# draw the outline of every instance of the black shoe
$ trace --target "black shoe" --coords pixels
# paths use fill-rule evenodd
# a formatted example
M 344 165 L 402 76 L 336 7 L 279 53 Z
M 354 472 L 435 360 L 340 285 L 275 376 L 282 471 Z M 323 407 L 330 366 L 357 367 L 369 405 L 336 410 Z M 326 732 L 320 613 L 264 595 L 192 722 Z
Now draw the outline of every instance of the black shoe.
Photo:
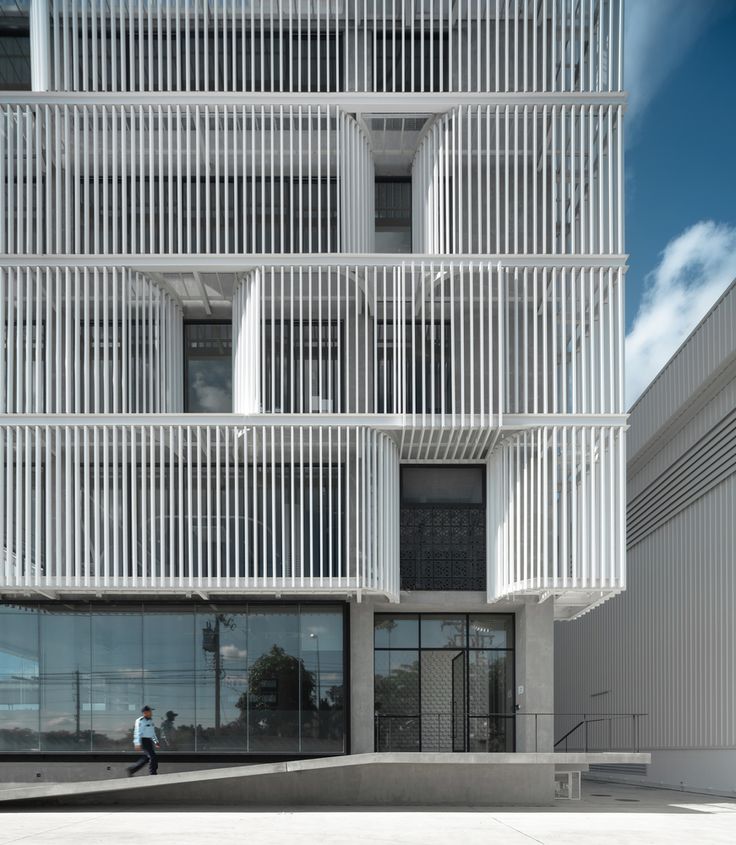
M 128 769 L 126 770 L 128 778 L 129 777 L 133 777 L 134 776 L 134 772 L 130 769 Z

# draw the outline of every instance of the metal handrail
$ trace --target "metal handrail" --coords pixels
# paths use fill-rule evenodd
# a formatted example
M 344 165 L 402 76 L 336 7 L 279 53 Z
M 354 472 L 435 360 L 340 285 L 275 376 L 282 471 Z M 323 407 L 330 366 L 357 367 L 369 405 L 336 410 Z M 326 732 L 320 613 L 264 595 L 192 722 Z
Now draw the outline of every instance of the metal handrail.
M 553 747 L 555 748 L 565 740 L 580 727 L 585 723 L 585 720 L 581 720 L 579 723 L 572 728 L 559 739 L 555 742 Z
M 548 712 L 497 712 L 472 714 L 446 712 L 404 713 L 389 713 L 375 712 L 374 717 L 377 746 L 381 720 L 419 720 L 420 726 L 423 720 L 437 719 L 438 726 L 441 718 L 451 719 L 458 718 L 465 720 L 497 719 L 514 720 L 514 730 L 516 730 L 516 720 L 520 717 L 534 717 L 534 750 L 538 750 L 539 740 L 539 717 L 563 717 L 568 716 L 583 717 L 574 726 L 553 743 L 553 749 L 557 749 L 564 741 L 566 751 L 568 738 L 583 726 L 585 730 L 584 743 L 585 753 L 589 750 L 588 725 L 608 721 L 608 748 L 613 749 L 612 724 L 614 719 L 624 719 L 631 720 L 633 725 L 633 750 L 639 752 L 639 720 L 649 714 L 643 713 L 600 713 L 590 714 L 586 713 Z

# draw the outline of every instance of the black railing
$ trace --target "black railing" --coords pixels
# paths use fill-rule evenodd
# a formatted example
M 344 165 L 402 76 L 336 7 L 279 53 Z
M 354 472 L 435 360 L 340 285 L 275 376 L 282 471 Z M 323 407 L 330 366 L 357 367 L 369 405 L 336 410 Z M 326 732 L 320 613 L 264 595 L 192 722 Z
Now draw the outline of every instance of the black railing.
M 418 714 L 388 714 L 376 713 L 375 718 L 375 747 L 377 751 L 473 751 L 484 752 L 513 751 L 515 743 L 515 715 L 506 713 L 472 714 L 440 712 L 426 713 Z
M 556 714 L 557 718 L 566 718 L 574 723 L 554 742 L 554 750 L 567 751 L 595 751 L 628 750 L 636 752 L 640 751 L 640 721 L 648 714 L 642 713 L 576 713 L 574 714 Z
M 529 750 L 539 751 L 543 733 L 546 747 L 552 746 L 555 751 L 575 752 L 640 751 L 640 720 L 648 714 L 641 713 L 528 713 L 524 712 L 475 714 L 437 712 L 433 713 L 396 714 L 376 713 L 374 725 L 375 751 L 435 751 L 508 752 L 516 750 L 518 737 L 522 736 L 524 746 Z M 552 743 L 555 729 L 563 731 L 560 737 Z

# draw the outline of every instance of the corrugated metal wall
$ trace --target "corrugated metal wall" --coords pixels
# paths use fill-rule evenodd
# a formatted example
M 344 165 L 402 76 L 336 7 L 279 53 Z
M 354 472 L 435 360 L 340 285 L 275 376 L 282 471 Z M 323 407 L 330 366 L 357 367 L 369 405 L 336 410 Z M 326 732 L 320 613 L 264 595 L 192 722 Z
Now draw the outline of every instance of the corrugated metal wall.
M 736 450 L 736 282 L 691 336 L 631 412 L 628 494 L 628 591 L 584 619 L 556 628 L 555 659 L 555 705 L 557 712 L 646 712 L 640 735 L 642 749 L 734 749 L 736 743 Z
M 736 573 L 734 568 L 736 493 L 736 474 L 732 476 L 628 552 L 628 591 L 574 623 L 556 626 L 555 673 L 555 709 L 560 712 L 646 712 L 640 735 L 642 749 L 736 747 L 736 673 L 734 669 L 736 658 Z
M 685 406 L 707 381 L 736 354 L 736 284 L 732 284 L 631 409 L 631 426 L 627 442 L 630 459 L 634 458 L 642 448 L 671 417 Z

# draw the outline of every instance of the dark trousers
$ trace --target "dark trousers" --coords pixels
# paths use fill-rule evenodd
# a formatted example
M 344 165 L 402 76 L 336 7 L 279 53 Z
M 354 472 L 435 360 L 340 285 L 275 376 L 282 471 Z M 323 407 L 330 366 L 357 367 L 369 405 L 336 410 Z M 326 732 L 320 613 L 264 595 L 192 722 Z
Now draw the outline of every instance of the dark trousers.
M 128 768 L 129 772 L 134 773 L 138 771 L 148 763 L 149 771 L 150 775 L 157 775 L 158 761 L 155 745 L 152 739 L 148 738 L 141 738 L 141 755 L 134 765 Z

